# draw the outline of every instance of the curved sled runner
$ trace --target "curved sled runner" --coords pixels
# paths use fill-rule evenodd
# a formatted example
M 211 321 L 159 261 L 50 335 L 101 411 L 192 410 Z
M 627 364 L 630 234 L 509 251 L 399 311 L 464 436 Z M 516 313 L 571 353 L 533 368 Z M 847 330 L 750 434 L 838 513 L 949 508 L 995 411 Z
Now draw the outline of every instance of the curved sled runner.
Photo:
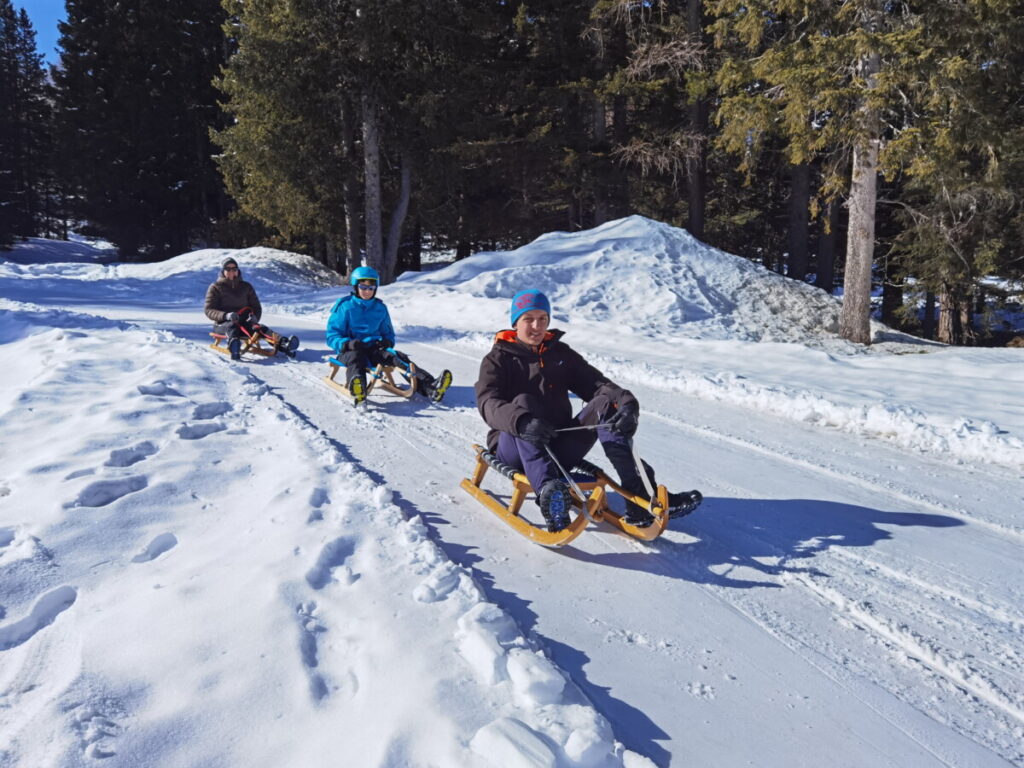
M 377 384 L 387 391 L 406 399 L 411 398 L 416 392 L 415 364 L 408 362 L 408 370 L 391 366 L 378 365 L 375 369 L 368 371 L 366 394 L 367 396 Z M 344 362 L 334 357 L 330 357 L 326 359 L 330 366 L 330 374 L 322 379 L 329 385 L 350 398 L 352 394 L 345 384 L 335 378 L 339 371 L 345 368 Z M 396 370 L 405 383 L 396 382 L 395 377 Z
M 648 501 L 621 488 L 598 467 L 585 460 L 579 463 L 573 476 L 577 486 L 587 498 L 579 498 L 574 491 L 572 507 L 576 516 L 568 527 L 556 532 L 551 532 L 524 519 L 519 513 L 526 496 L 534 491 L 525 475 L 502 463 L 491 453 L 479 445 L 474 445 L 476 461 L 472 477 L 463 479 L 460 486 L 520 534 L 541 545 L 556 548 L 568 544 L 586 529 L 590 521 L 605 521 L 627 534 L 641 540 L 650 541 L 661 535 L 669 522 L 667 489 L 662 484 L 657 487 L 653 500 Z M 607 505 L 608 489 L 645 508 L 654 516 L 654 522 L 643 528 L 631 525 Z M 512 481 L 513 489 L 509 503 L 505 505 L 480 486 L 488 469 L 493 469 Z

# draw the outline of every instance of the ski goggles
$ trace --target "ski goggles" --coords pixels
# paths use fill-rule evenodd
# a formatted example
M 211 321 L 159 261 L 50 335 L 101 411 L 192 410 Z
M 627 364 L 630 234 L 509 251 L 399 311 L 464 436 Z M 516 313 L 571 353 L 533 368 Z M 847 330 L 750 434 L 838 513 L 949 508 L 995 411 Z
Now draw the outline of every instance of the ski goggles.
M 376 281 L 370 280 L 361 280 L 356 283 L 357 288 L 369 288 L 376 289 L 377 285 Z

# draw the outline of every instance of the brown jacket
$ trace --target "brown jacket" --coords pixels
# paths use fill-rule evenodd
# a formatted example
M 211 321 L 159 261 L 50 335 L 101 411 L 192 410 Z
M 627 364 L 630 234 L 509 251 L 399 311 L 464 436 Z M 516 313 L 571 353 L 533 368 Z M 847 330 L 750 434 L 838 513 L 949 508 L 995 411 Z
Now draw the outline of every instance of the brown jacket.
M 241 271 L 237 279 L 226 278 L 222 273 L 218 280 L 209 286 L 205 301 L 205 313 L 212 323 L 224 323 L 227 313 L 238 312 L 245 308 L 250 308 L 255 320 L 259 320 L 262 313 L 262 308 L 253 286 L 249 283 L 241 279 Z
M 563 331 L 550 330 L 537 351 L 518 341 L 514 331 L 507 330 L 498 333 L 491 351 L 483 359 L 475 389 L 478 408 L 484 420 L 491 428 L 487 439 L 488 447 L 493 450 L 497 443 L 498 432 L 506 432 L 518 436 L 519 419 L 526 414 L 546 420 L 556 429 L 571 425 L 573 417 L 569 394 L 574 394 L 586 402 L 603 395 L 616 406 L 635 400 L 633 394 L 613 383 L 566 344 L 560 341 Z

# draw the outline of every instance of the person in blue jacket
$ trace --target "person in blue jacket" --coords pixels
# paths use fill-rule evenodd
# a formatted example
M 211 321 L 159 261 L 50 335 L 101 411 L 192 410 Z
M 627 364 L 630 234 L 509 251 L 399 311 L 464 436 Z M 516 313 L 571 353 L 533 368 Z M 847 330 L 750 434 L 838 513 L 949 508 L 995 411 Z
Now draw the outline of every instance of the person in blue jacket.
M 350 277 L 352 293 L 338 299 L 332 307 L 326 330 L 326 342 L 346 368 L 346 385 L 358 405 L 366 396 L 366 371 L 380 364 L 408 369 L 409 356 L 394 350 L 395 334 L 387 307 L 376 295 L 380 275 L 372 268 L 363 266 L 354 269 Z M 417 365 L 415 373 L 417 391 L 435 402 L 440 402 L 451 383 L 452 374 L 446 369 L 436 378 Z

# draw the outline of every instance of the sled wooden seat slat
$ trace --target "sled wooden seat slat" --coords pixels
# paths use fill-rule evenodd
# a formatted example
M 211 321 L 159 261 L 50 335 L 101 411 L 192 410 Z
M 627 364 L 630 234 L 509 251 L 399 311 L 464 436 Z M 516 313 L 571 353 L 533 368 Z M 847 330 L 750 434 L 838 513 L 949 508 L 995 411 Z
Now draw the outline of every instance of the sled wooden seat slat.
M 517 471 L 509 478 L 513 485 L 512 495 L 507 505 L 481 487 L 485 475 L 492 467 L 484 456 L 486 452 L 482 446 L 474 445 L 476 460 L 472 476 L 461 481 L 460 486 L 521 535 L 544 546 L 557 548 L 566 545 L 582 533 L 591 521 L 605 521 L 634 538 L 650 541 L 661 535 L 668 523 L 667 489 L 659 484 L 652 502 L 625 490 L 598 469 L 592 481 L 577 482 L 577 486 L 588 495 L 586 499 L 574 498 L 573 508 L 578 514 L 568 527 L 554 533 L 530 523 L 520 516 L 519 512 L 528 495 L 534 492 L 526 476 Z M 655 519 L 651 525 L 641 528 L 631 525 L 607 505 L 607 493 L 609 489 L 649 510 Z

